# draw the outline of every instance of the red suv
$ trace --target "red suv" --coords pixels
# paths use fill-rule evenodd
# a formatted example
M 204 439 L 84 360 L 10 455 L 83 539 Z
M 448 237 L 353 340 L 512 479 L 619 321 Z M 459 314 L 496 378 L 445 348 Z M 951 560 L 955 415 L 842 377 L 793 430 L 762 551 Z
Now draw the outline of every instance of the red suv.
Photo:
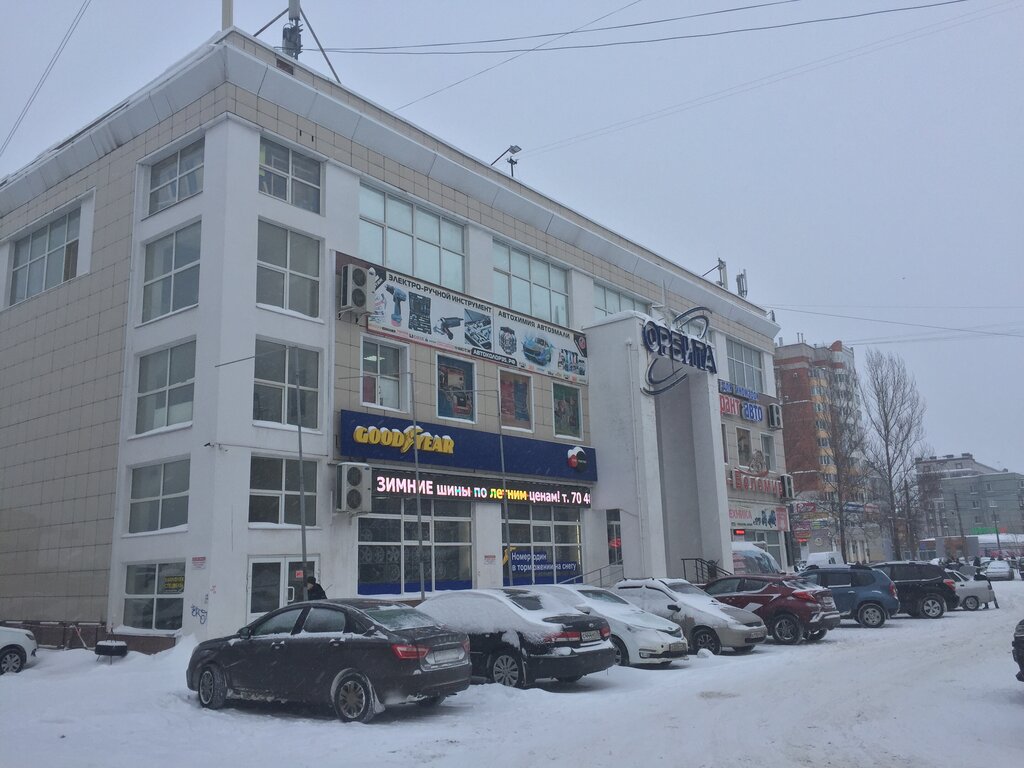
M 744 575 L 724 577 L 710 582 L 704 588 L 707 593 L 724 603 L 752 611 L 764 621 L 776 642 L 789 645 L 798 643 L 804 639 L 810 642 L 818 641 L 825 637 L 827 631 L 839 625 L 841 619 L 835 605 L 831 591 L 786 577 L 776 576 Z

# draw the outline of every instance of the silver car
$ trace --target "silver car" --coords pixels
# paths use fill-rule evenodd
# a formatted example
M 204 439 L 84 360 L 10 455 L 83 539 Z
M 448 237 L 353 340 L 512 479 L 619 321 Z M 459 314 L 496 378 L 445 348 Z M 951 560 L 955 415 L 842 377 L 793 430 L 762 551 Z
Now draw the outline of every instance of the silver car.
M 978 579 L 972 578 L 957 571 L 946 569 L 946 575 L 954 581 L 956 593 L 960 600 L 959 607 L 969 611 L 977 610 L 983 603 L 987 608 L 989 602 L 995 601 L 994 591 L 990 581 L 986 578 Z
M 615 593 L 644 610 L 670 620 L 679 625 L 688 639 L 691 652 L 705 648 L 718 655 L 724 647 L 739 653 L 748 652 L 767 638 L 767 629 L 760 617 L 750 611 L 725 605 L 684 579 L 666 578 L 647 578 L 643 579 L 626 579 L 617 583 L 613 589 Z

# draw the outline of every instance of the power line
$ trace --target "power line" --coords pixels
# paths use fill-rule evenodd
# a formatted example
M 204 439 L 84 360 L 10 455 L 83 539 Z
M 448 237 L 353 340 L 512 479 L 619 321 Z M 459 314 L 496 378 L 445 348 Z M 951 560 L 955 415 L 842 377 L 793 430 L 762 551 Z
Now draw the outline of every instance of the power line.
M 449 84 L 396 108 L 394 111 L 397 112 L 456 86 L 519 58 L 532 51 L 540 49 L 548 43 L 542 42 L 533 48 L 524 50 L 511 57 Z M 559 36 L 555 40 L 582 29 L 639 3 L 642 0 L 635 0 L 619 8 L 582 25 L 575 30 Z
M 943 0 L 927 4 L 863 12 L 855 14 L 802 20 L 776 24 L 723 30 L 712 32 L 687 34 L 637 40 L 611 41 L 607 42 L 560 46 L 548 46 L 544 43 L 529 49 L 518 48 L 456 51 L 358 50 L 338 48 L 325 49 L 333 53 L 347 53 L 353 55 L 399 56 L 449 56 L 514 53 L 523 54 L 535 51 L 549 52 L 571 50 L 580 50 L 627 46 L 643 45 L 692 39 L 710 38 L 743 33 L 767 31 L 816 24 L 850 20 L 894 13 L 922 10 L 967 2 L 969 0 Z M 563 38 L 573 32 L 562 34 Z
M 0 156 L 3 155 L 28 112 L 33 103 L 75 30 L 92 0 L 85 0 L 74 18 L 40 78 L 3 143 L 0 147 Z
M 351 47 L 336 50 L 349 53 L 378 51 L 403 50 L 438 47 L 450 47 L 466 45 L 478 45 L 520 41 L 553 37 L 562 37 L 572 34 L 586 34 L 670 23 L 698 18 L 799 2 L 804 0 L 777 0 L 769 2 L 662 19 L 586 29 L 580 29 L 563 32 L 542 33 L 530 35 L 462 41 L 382 46 Z
M 1024 305 L 874 305 L 852 304 L 782 304 L 771 302 L 762 302 L 776 308 L 821 308 L 888 309 L 903 310 L 907 309 L 926 310 L 991 310 L 995 309 L 1002 310 L 1009 309 L 1013 310 L 1024 309 Z
M 924 328 L 961 333 L 973 333 L 979 335 L 1024 338 L 1024 333 L 1015 333 L 977 330 L 971 329 L 892 320 L 832 313 L 819 312 L 789 308 L 778 310 L 784 312 L 791 312 L 819 316 L 855 320 L 885 324 Z

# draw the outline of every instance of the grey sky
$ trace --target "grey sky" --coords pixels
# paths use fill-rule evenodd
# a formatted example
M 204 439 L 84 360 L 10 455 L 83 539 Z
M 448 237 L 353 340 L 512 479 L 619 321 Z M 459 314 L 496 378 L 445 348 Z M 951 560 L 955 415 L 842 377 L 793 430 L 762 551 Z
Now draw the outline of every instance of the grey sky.
M 972 451 L 982 462 L 1024 471 L 1024 409 L 1015 391 L 1024 373 L 1024 205 L 1021 127 L 1024 123 L 1024 0 L 970 0 L 942 7 L 774 30 L 640 45 L 548 52 L 535 51 L 401 110 L 398 114 L 488 163 L 512 142 L 524 148 L 515 174 L 521 181 L 701 274 L 725 258 L 731 278 L 746 268 L 752 300 L 776 311 L 784 341 L 852 342 L 860 361 L 869 342 L 904 356 L 928 402 L 927 440 L 939 454 Z M 220 0 L 178 0 L 174 3 L 94 0 L 0 162 L 0 175 L 16 170 L 147 82 L 214 34 L 220 26 Z M 573 30 L 605 15 L 598 27 L 756 4 L 766 0 L 485 2 L 304 0 L 303 7 L 326 48 L 471 40 Z M 81 0 L 17 3 L 4 1 L 5 66 L 0 69 L 0 141 L 12 125 L 81 4 Z M 391 110 L 515 54 L 460 56 L 332 55 L 344 85 Z M 563 37 L 554 46 L 692 34 L 924 4 L 927 0 L 805 0 L 661 25 Z M 286 0 L 235 0 L 235 26 L 252 33 L 287 6 Z M 663 111 L 669 114 L 584 140 L 589 132 Z M 307 31 L 303 63 L 327 71 Z M 880 320 L 983 331 L 971 334 L 876 322 Z M 281 21 L 261 37 L 279 45 Z M 540 39 L 502 45 L 533 48 Z

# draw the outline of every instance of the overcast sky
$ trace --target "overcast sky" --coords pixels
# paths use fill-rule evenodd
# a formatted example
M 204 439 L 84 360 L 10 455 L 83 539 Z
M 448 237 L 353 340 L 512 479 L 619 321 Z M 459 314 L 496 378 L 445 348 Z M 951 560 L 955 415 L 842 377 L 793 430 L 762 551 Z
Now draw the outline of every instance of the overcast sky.
M 903 355 L 927 401 L 926 439 L 937 454 L 971 452 L 983 462 L 1024 472 L 1024 408 L 1016 390 L 1024 377 L 1024 149 L 1024 0 L 966 0 L 937 7 L 758 31 L 572 50 L 453 55 L 331 54 L 344 85 L 487 163 L 513 143 L 523 147 L 515 175 L 526 184 L 700 274 L 725 259 L 733 286 L 736 272 L 747 270 L 751 301 L 776 310 L 783 340 L 827 344 L 839 338 L 854 348 L 861 363 L 869 346 Z M 0 176 L 16 170 L 154 78 L 220 29 L 220 0 L 92 0 L 0 161 Z M 303 8 L 325 48 L 346 48 L 475 41 L 628 25 L 760 4 L 768 0 L 537 0 L 533 2 L 304 0 Z M 928 4 L 937 0 L 792 0 L 763 7 L 611 30 L 431 50 L 529 49 L 587 45 L 697 35 Z M 82 5 L 82 0 L 3 1 L 4 66 L 0 68 L 0 141 L 7 135 Z M 286 0 L 235 0 L 235 25 L 252 34 L 287 6 Z M 307 30 L 302 63 L 327 71 Z M 281 20 L 260 37 L 279 46 Z

